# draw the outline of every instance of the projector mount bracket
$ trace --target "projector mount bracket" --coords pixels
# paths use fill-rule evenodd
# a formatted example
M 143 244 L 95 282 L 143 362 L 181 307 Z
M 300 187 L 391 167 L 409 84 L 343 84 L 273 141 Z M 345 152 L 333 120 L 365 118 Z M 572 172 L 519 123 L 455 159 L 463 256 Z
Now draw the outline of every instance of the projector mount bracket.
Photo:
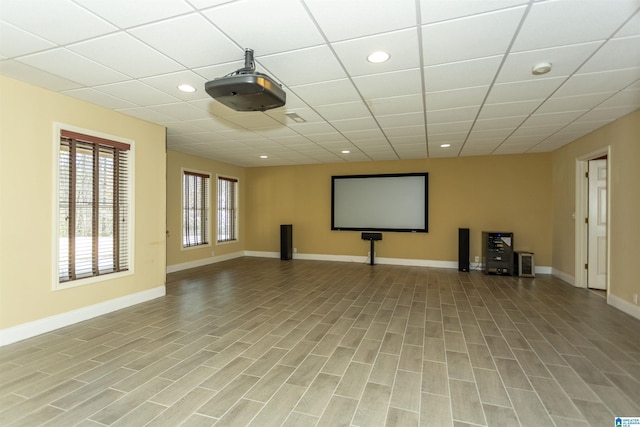
M 254 74 L 256 69 L 254 59 L 254 50 L 247 48 L 245 50 L 245 56 L 244 67 L 228 74 L 224 76 L 227 77 L 236 75 Z

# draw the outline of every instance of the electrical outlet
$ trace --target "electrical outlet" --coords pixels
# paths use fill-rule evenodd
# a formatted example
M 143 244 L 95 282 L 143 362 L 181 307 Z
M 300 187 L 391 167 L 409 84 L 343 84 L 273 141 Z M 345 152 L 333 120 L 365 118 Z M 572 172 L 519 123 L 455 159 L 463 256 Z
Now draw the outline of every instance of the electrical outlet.
M 212 251 L 211 254 L 211 256 L 215 256 L 215 251 Z
M 297 248 L 293 248 L 293 252 L 296 253 L 297 253 Z
M 636 293 L 634 294 L 633 295 L 633 303 L 637 305 L 638 303 L 638 294 Z
M 479 261 L 479 256 L 475 256 L 475 262 L 478 263 Z

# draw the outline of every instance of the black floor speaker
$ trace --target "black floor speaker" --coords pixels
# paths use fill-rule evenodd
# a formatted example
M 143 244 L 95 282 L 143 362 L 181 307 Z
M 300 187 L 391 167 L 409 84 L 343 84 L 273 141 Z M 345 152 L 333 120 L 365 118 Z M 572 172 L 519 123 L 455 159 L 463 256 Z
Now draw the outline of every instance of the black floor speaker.
M 458 263 L 459 264 L 458 269 L 459 271 L 468 272 L 470 267 L 469 260 L 470 233 L 469 228 L 459 228 L 459 240 Z
M 291 260 L 293 257 L 293 249 L 292 228 L 292 224 L 282 224 L 280 227 L 281 253 L 281 260 Z

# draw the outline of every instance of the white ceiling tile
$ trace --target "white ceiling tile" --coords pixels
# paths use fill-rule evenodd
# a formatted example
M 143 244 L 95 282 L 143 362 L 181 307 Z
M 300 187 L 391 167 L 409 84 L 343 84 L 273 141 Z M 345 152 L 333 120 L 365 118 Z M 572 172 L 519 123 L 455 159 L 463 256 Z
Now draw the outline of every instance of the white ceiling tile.
M 327 120 L 349 119 L 356 118 L 371 117 L 369 110 L 365 104 L 361 101 L 354 102 L 326 105 L 315 107 L 315 110 L 323 117 Z
M 111 0 L 104 2 L 93 0 L 74 0 L 76 2 L 117 26 L 121 28 L 127 28 L 152 22 L 168 18 L 193 11 L 192 7 L 182 0 Z
M 322 29 L 328 40 L 332 42 L 392 31 L 409 27 L 415 26 L 417 20 L 414 0 L 352 0 L 348 1 L 340 0 L 305 0 L 305 3 Z
M 611 108 L 624 107 L 631 106 L 640 107 L 640 87 L 635 89 L 630 89 L 619 92 L 598 106 L 598 108 Z
M 141 106 L 147 106 L 171 103 L 179 101 L 178 99 L 138 81 L 131 80 L 129 81 L 94 87 L 95 89 L 110 95 L 123 99 Z
M 424 113 L 420 112 L 418 113 L 411 113 L 391 115 L 380 116 L 376 116 L 376 119 L 380 125 L 384 128 L 392 128 L 412 126 L 421 126 L 424 128 L 425 123 L 424 117 Z
M 612 96 L 615 92 L 601 92 L 599 93 L 593 93 L 582 95 L 571 96 L 565 97 L 553 96 L 545 101 L 535 113 L 555 113 L 567 111 L 584 110 L 588 110 L 595 107 L 608 98 Z
M 269 139 L 275 141 L 276 138 L 304 138 L 292 129 L 284 126 L 279 126 L 277 127 L 272 127 L 261 129 L 254 129 L 253 132 L 264 137 Z
M 455 1 L 447 0 L 420 0 L 421 10 L 421 19 L 423 24 L 437 22 L 488 12 L 507 8 L 528 3 L 527 0 L 485 0 L 481 1 L 471 0 L 459 0 Z
M 594 43 L 589 43 L 543 49 L 539 50 L 521 52 L 509 54 L 504 63 L 496 80 L 496 83 L 500 83 L 520 81 L 536 79 L 536 76 L 532 75 L 532 68 L 539 63 L 547 62 L 553 65 L 550 72 L 544 75 L 545 78 L 564 76 L 568 76 L 574 73 L 585 61 L 591 55 L 601 46 L 601 42 Z
M 410 136 L 416 136 L 426 138 L 426 130 L 424 125 L 420 126 L 413 126 L 383 128 L 385 133 L 389 138 L 394 138 Z
M 55 47 L 56 45 L 35 35 L 4 22 L 0 21 L 0 55 L 5 58 L 9 58 L 17 56 L 24 55 Z
M 51 73 L 45 71 L 14 60 L 5 60 L 0 62 L 0 74 L 18 80 L 40 87 L 55 91 L 63 91 L 81 87 L 82 85 L 77 82 L 72 81 L 55 74 Z
M 211 116 L 204 119 L 192 120 L 188 122 L 201 129 L 206 130 L 210 132 L 214 132 L 227 130 L 232 129 L 242 130 L 242 128 L 226 120 L 219 117 Z
M 585 109 L 581 110 L 549 113 L 539 113 L 537 112 L 531 116 L 523 123 L 522 127 L 530 127 L 554 125 L 570 123 L 585 113 L 588 110 Z
M 459 89 L 436 92 L 431 92 L 426 94 L 426 105 L 428 111 L 439 110 L 468 107 L 481 104 L 486 95 L 489 88 L 488 86 L 476 87 Z
M 115 110 L 116 109 L 131 108 L 136 107 L 136 105 L 127 101 L 106 94 L 90 88 L 81 88 L 79 89 L 74 89 L 62 92 L 65 94 L 100 106 Z
M 522 101 L 505 103 L 489 104 L 484 104 L 478 116 L 479 119 L 491 119 L 514 116 L 527 116 L 535 111 L 540 106 L 543 101 L 541 100 L 533 100 L 529 101 Z
M 332 45 L 341 62 L 351 76 L 357 76 L 416 68 L 420 66 L 417 31 L 414 27 L 409 29 L 333 43 Z M 386 51 L 390 56 L 386 62 L 380 63 L 372 63 L 367 60 L 368 55 L 376 51 Z
M 604 92 L 615 92 L 625 88 L 640 78 L 640 68 L 629 69 L 583 74 L 577 74 L 573 76 L 554 93 L 554 96 L 575 96 L 584 94 Z
M 289 110 L 275 109 L 266 111 L 265 113 L 279 122 L 288 125 L 298 123 L 300 123 L 294 120 L 289 116 L 287 114 L 295 113 L 299 117 L 305 121 L 303 122 L 312 123 L 325 122 L 325 119 L 321 116 L 314 110 L 308 107 L 302 107 L 304 108 L 287 109 Z
M 398 96 L 383 98 L 370 99 L 366 101 L 374 114 L 375 115 L 386 115 L 407 113 L 416 112 L 423 112 L 423 94 L 414 94 L 412 95 Z
M 333 132 L 324 133 L 310 134 L 305 136 L 310 140 L 319 143 L 332 142 L 337 141 L 346 142 L 348 141 L 346 137 L 338 132 L 334 130 Z
M 388 140 L 384 138 L 378 138 L 374 139 L 366 139 L 358 140 L 352 143 L 360 149 L 366 151 L 374 151 L 379 150 L 384 151 L 388 150 L 392 148 Z
M 468 134 L 467 143 L 472 144 L 478 145 L 487 144 L 492 144 L 503 140 L 509 136 L 513 132 L 513 128 L 501 129 L 480 130 L 475 128 Z
M 403 146 L 416 145 L 426 147 L 427 138 L 422 135 L 415 135 L 411 136 L 389 136 L 389 140 L 393 145 L 395 147 Z
M 419 69 L 411 69 L 409 70 L 397 71 L 387 73 L 355 77 L 352 79 L 365 100 L 370 99 L 416 94 L 421 92 L 421 73 Z
M 164 123 L 167 129 L 167 136 L 180 135 L 186 135 L 195 134 L 202 135 L 202 129 L 194 124 L 190 121 L 178 120 L 180 121 L 176 121 Z
M 344 136 L 348 138 L 349 140 L 353 141 L 376 140 L 384 139 L 385 137 L 380 129 L 368 129 L 370 130 L 348 131 L 343 132 Z
M 605 71 L 614 69 L 635 68 L 640 67 L 640 36 L 632 36 L 634 37 L 619 38 L 608 41 L 579 71 L 581 73 L 587 73 Z
M 272 0 L 267 2 L 262 0 L 247 0 L 238 2 L 229 3 L 203 11 L 204 15 L 226 34 L 242 47 L 254 49 L 257 56 L 297 49 L 322 44 L 324 41 L 320 34 L 300 3 L 295 0 Z
M 180 64 L 146 45 L 128 34 L 120 32 L 68 46 L 68 49 L 134 78 L 139 78 L 172 72 L 184 69 Z
M 503 54 L 511 42 L 525 9 L 524 6 L 510 9 L 433 24 L 423 25 L 422 30 L 422 38 L 424 61 L 424 65 L 432 65 L 486 57 Z
M 512 129 L 518 126 L 526 120 L 526 116 L 513 116 L 509 117 L 503 117 L 491 119 L 482 119 L 476 121 L 473 127 L 474 131 L 485 130 Z
M 493 150 L 497 147 L 497 145 L 493 147 L 482 147 L 478 148 L 471 146 L 466 146 L 465 144 L 465 148 L 464 146 L 461 151 L 461 155 L 466 156 L 484 156 L 492 154 Z
M 249 130 L 258 129 L 270 128 L 274 127 L 279 128 L 284 127 L 284 125 L 271 117 L 263 113 L 257 112 L 249 112 L 244 115 L 240 116 L 241 115 L 230 117 L 227 120 Z
M 435 134 L 428 132 L 428 140 L 430 144 L 452 143 L 456 143 L 461 144 L 466 139 L 468 132 L 463 132 L 445 133 Z
M 638 7 L 637 0 L 616 0 L 612 2 L 599 0 L 551 0 L 547 1 L 534 3 L 513 46 L 512 51 L 528 50 L 600 40 L 604 40 L 612 36 L 628 17 L 636 11 Z M 571 15 L 571 19 L 566 18 Z
M 68 50 L 64 48 L 59 48 L 21 57 L 18 61 L 43 70 L 52 74 L 58 75 L 87 86 L 97 85 L 127 80 L 127 76 Z
M 309 137 L 315 134 L 326 134 L 330 133 L 335 132 L 335 128 L 334 128 L 329 124 L 325 122 L 321 123 L 298 123 L 290 124 L 289 127 L 297 132 L 301 134 Z
M 487 86 L 493 82 L 504 55 L 498 55 L 490 57 L 463 61 L 430 66 L 424 68 L 425 87 L 427 92 L 432 92 L 463 88 L 468 87 Z
M 597 108 L 583 115 L 578 119 L 577 118 L 576 123 L 585 122 L 612 121 L 617 119 L 636 110 L 638 108 L 633 105 L 629 106 L 625 106 L 609 108 Z
M 557 124 L 553 125 L 534 127 L 521 127 L 517 129 L 510 135 L 509 139 L 515 140 L 518 138 L 522 140 L 530 141 L 534 140 L 539 141 L 550 135 L 559 131 L 564 127 L 564 124 Z
M 265 67 L 269 75 L 276 78 L 280 81 L 286 81 L 288 85 L 292 86 L 346 78 L 346 74 L 331 51 L 326 45 L 258 57 L 257 61 Z
M 199 75 L 189 70 L 185 70 L 174 73 L 165 74 L 157 76 L 140 79 L 140 81 L 148 85 L 182 100 L 191 101 L 201 99 L 210 99 L 209 95 L 205 92 L 204 87 L 206 80 Z M 188 84 L 195 88 L 195 92 L 190 93 L 179 91 L 178 86 L 182 84 Z
M 545 99 L 559 87 L 566 79 L 566 77 L 557 77 L 553 78 L 545 78 L 533 80 L 508 83 L 503 83 L 494 85 L 485 102 L 492 104 L 511 102 L 515 102 L 522 99 Z
M 427 124 L 444 123 L 474 120 L 478 114 L 479 106 L 471 106 L 469 107 L 464 107 L 452 109 L 440 110 L 429 110 L 427 113 Z
M 360 101 L 362 101 L 358 93 L 349 80 L 345 79 L 336 80 L 291 87 L 292 91 L 309 105 L 314 106 Z
M 176 120 L 203 119 L 210 117 L 208 111 L 199 108 L 193 105 L 186 103 L 181 102 L 177 103 L 158 105 L 150 106 L 149 109 L 173 118 Z
M 149 109 L 144 107 L 138 107 L 134 108 L 119 109 L 116 111 L 154 123 L 171 122 L 172 118 Z
M 63 45 L 105 34 L 118 29 L 99 17 L 68 0 L 54 0 L 40 1 L 36 3 L 22 0 L 2 0 L 2 9 L 1 16 L 2 20 L 14 25 L 56 44 Z
M 473 123 L 472 121 L 464 121 L 462 122 L 458 122 L 444 123 L 434 124 L 429 126 L 428 131 L 429 139 L 432 135 L 445 134 L 467 132 L 469 131 Z
M 207 20 L 199 14 L 195 13 L 163 21 L 130 30 L 131 34 L 171 58 L 188 68 L 194 68 L 229 62 L 244 58 L 244 51 L 236 45 L 224 35 Z
M 378 126 L 374 119 L 370 117 L 368 118 L 364 118 L 341 120 L 334 120 L 330 123 L 340 132 L 355 131 L 367 130 L 374 129 L 378 129 Z
M 640 35 L 640 11 L 638 11 L 615 35 L 615 37 L 624 37 L 636 35 Z
M 239 69 L 244 67 L 244 55 L 243 53 L 238 56 L 238 60 L 220 64 L 210 66 L 194 68 L 193 71 L 200 75 L 208 81 L 217 78 L 225 76 Z M 262 71 L 258 66 L 256 71 Z

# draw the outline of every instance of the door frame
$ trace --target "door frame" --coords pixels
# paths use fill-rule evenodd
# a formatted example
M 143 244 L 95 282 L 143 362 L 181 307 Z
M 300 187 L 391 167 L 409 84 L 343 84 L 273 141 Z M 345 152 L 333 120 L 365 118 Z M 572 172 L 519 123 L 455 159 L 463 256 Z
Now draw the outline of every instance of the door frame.
M 605 146 L 605 147 L 576 158 L 575 199 L 575 275 L 574 286 L 586 289 L 588 284 L 588 271 L 584 267 L 588 260 L 588 226 L 583 219 L 588 217 L 588 201 L 589 185 L 586 176 L 589 161 L 603 156 L 607 156 L 607 198 L 606 202 L 607 206 L 607 235 L 606 239 L 607 255 L 607 267 L 606 290 L 607 296 L 610 288 L 610 259 L 611 197 L 611 175 L 612 165 L 611 146 Z

